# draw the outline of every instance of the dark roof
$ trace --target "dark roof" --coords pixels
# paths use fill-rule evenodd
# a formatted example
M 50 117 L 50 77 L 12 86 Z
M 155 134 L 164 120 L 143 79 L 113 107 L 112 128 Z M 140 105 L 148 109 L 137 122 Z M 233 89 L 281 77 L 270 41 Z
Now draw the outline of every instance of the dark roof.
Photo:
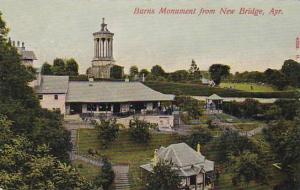
M 41 81 L 40 86 L 37 86 L 36 89 L 36 93 L 44 93 L 54 94 L 56 93 L 58 94 L 65 93 L 63 94 L 67 93 L 68 89 L 69 77 L 67 76 L 50 76 L 44 75 L 41 77 Z
M 31 51 L 23 50 L 21 53 L 23 61 L 24 60 L 37 60 L 37 59 L 33 51 Z
M 164 161 L 170 161 L 174 164 L 174 168 L 178 173 L 181 176 L 190 176 L 199 174 L 203 169 L 203 172 L 209 172 L 214 170 L 214 162 L 206 159 L 201 153 L 196 151 L 190 147 L 185 143 L 179 143 L 177 144 L 172 144 L 167 147 L 161 147 L 157 152 L 158 159 Z M 153 170 L 153 165 L 154 164 L 150 163 L 149 164 L 141 165 L 140 167 L 150 172 L 154 171 Z
M 128 82 L 98 81 L 91 82 L 85 81 L 69 81 L 69 88 L 66 102 L 124 102 L 147 101 L 174 101 L 174 95 L 169 95 L 163 94 L 152 89 L 139 82 Z

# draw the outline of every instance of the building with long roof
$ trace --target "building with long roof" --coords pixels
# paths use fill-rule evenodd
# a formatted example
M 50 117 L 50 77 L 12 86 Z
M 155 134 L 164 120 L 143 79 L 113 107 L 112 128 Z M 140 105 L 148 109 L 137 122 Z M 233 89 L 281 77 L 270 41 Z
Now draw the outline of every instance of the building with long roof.
M 69 81 L 69 76 L 51 76 L 39 75 L 34 85 L 36 94 L 40 100 L 42 107 L 52 110 L 60 110 L 62 114 L 81 114 L 90 113 L 97 114 L 106 113 L 104 114 L 134 113 L 149 112 L 157 110 L 160 106 L 162 102 L 172 102 L 174 99 L 174 95 L 163 94 L 152 89 L 139 82 L 113 81 Z

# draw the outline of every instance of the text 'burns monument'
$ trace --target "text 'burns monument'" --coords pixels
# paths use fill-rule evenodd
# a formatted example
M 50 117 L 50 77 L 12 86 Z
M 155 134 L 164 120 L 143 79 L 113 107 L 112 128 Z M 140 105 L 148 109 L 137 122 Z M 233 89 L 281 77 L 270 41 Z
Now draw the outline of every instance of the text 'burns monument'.
M 88 68 L 87 73 L 89 77 L 98 78 L 102 78 L 107 79 L 112 78 L 111 75 L 112 68 L 118 65 L 115 65 L 115 61 L 113 57 L 113 39 L 114 33 L 111 33 L 107 28 L 107 23 L 106 25 L 103 17 L 103 21 L 101 25 L 101 30 L 97 32 L 93 33 L 94 39 L 94 57 L 92 61 L 92 67 Z M 121 67 L 122 71 L 123 74 L 123 67 Z

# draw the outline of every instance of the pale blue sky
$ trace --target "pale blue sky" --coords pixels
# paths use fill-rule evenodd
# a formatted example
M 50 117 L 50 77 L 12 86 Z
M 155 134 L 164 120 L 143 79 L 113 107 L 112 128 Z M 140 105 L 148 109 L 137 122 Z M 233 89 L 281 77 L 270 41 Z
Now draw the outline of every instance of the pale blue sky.
M 101 18 L 105 17 L 108 24 L 108 29 L 115 34 L 114 43 L 114 55 L 117 64 L 125 66 L 126 70 L 132 65 L 136 65 L 140 68 L 149 68 L 156 64 L 162 65 L 165 70 L 172 71 L 189 67 L 191 59 L 195 59 L 201 70 L 207 69 L 212 63 L 221 63 L 230 65 L 233 71 L 254 70 L 264 70 L 269 67 L 274 68 L 280 68 L 284 60 L 295 57 L 295 38 L 300 35 L 300 0 L 294 0 L 168 0 L 53 0 L 49 1 L 41 0 L 0 0 L 0 8 L 10 29 L 10 36 L 15 40 L 25 41 L 27 49 L 34 50 L 38 58 L 38 66 L 45 61 L 51 62 L 56 57 L 74 57 L 79 63 L 82 74 L 90 66 L 93 55 L 93 40 L 92 33 L 100 29 Z M 218 9 L 224 7 L 240 9 L 240 7 L 261 8 L 265 10 L 265 15 L 261 17 L 239 15 L 229 16 L 214 15 L 206 16 L 184 15 L 175 15 L 163 16 L 158 14 L 141 16 L 132 15 L 135 7 L 144 8 L 153 8 L 157 9 L 161 7 L 176 8 L 203 8 Z M 268 12 L 272 7 L 282 9 L 284 14 L 277 17 L 269 16 Z

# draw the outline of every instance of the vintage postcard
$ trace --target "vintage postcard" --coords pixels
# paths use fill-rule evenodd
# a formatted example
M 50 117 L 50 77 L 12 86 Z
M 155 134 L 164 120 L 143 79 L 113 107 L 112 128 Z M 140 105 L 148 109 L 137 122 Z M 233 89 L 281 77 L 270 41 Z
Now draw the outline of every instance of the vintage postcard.
M 201 190 L 300 190 L 300 0 L 96 0 L 0 0 L 0 190 Z

